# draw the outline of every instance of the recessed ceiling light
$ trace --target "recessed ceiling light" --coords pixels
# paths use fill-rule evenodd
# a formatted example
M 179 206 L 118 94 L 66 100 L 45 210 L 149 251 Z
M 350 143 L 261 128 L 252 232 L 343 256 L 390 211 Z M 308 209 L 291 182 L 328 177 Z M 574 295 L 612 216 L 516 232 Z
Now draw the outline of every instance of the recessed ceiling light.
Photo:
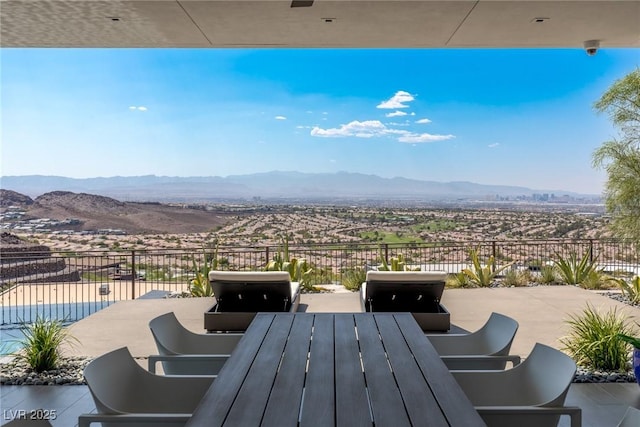
M 110 20 L 110 21 L 117 22 L 121 21 L 121 18 L 119 17 L 108 17 L 106 18 Z
M 327 23 L 331 23 L 335 21 L 337 19 L 335 18 L 321 18 L 323 22 Z
M 531 22 L 534 23 L 543 23 L 551 19 L 547 17 L 534 17 Z
M 304 7 L 310 7 L 313 5 L 314 1 L 315 0 L 292 0 L 291 4 L 290 5 L 291 8 Z

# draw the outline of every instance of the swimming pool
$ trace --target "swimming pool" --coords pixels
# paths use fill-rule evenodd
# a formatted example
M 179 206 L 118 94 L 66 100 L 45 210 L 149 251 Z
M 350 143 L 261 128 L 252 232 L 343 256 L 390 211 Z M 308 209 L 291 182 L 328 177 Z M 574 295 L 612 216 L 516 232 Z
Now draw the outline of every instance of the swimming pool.
M 0 331 L 0 355 L 8 355 L 15 351 L 19 348 L 19 342 L 23 337 L 21 326 L 24 323 L 30 323 L 39 318 L 60 320 L 66 324 L 70 324 L 100 310 L 109 306 L 113 302 L 107 301 L 97 301 L 93 302 L 56 304 L 22 305 L 0 307 L 0 318 L 1 322 Z

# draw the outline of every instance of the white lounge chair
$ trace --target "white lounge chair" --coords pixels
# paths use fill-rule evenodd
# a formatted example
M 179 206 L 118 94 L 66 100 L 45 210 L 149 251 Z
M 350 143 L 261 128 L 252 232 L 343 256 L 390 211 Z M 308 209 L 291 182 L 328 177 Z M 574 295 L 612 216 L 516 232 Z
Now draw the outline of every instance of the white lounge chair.
M 172 311 L 150 320 L 149 326 L 155 341 L 159 355 L 149 355 L 149 372 L 155 373 L 157 362 L 162 362 L 163 372 L 170 375 L 217 375 L 220 370 L 243 335 L 227 333 L 223 334 L 199 334 L 186 329 L 178 320 Z
M 519 326 L 517 321 L 510 317 L 494 312 L 483 326 L 475 332 L 464 334 L 428 334 L 427 337 L 440 355 L 447 366 L 453 370 L 500 370 L 505 369 L 507 362 L 511 362 L 514 366 L 520 363 L 520 357 L 516 355 L 509 355 L 510 348 Z
M 434 271 L 368 271 L 366 277 L 366 282 L 362 284 L 360 291 L 360 298 L 362 310 L 366 312 L 411 312 L 415 319 L 424 331 L 448 331 L 450 327 L 450 314 L 440 303 L 447 276 L 446 272 Z
M 257 312 L 296 312 L 299 305 L 299 283 L 291 281 L 289 273 L 285 271 L 242 272 L 234 271 L 210 271 L 209 280 L 216 299 L 216 304 L 205 313 L 205 328 L 209 331 L 245 331 Z
M 581 408 L 564 406 L 566 396 L 576 371 L 576 364 L 571 358 L 560 351 L 537 342 L 529 356 L 520 364 L 511 369 L 500 371 L 451 371 L 455 378 L 489 427 L 556 427 L 561 415 L 569 415 L 571 419 L 571 427 L 581 427 Z
M 132 357 L 127 348 L 123 347 L 105 354 L 91 361 L 83 372 L 98 413 L 84 414 L 79 417 L 79 427 L 87 427 L 93 423 L 101 423 L 102 427 L 154 427 L 161 426 L 182 427 L 188 420 L 204 394 L 214 380 L 214 376 L 184 377 L 177 377 L 152 374 L 140 366 Z

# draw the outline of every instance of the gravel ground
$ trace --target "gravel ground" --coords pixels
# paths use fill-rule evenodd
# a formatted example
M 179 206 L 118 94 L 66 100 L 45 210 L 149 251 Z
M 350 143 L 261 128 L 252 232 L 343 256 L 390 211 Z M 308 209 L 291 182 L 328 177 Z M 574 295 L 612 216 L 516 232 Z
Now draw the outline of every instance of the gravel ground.
M 15 359 L 7 363 L 0 364 L 0 384 L 5 385 L 81 385 L 86 384 L 82 372 L 84 368 L 89 362 L 90 358 L 64 358 L 58 369 L 39 373 L 32 371 L 28 365 L 21 360 Z
M 82 385 L 86 383 L 81 372 L 90 360 L 87 358 L 72 358 L 70 359 L 63 359 L 60 369 L 45 372 L 38 374 L 32 371 L 24 362 L 16 360 L 4 364 L 0 364 L 0 384 L 5 385 Z M 624 373 L 612 372 L 593 372 L 579 368 L 573 382 L 580 383 L 635 382 L 636 380 L 633 372 Z

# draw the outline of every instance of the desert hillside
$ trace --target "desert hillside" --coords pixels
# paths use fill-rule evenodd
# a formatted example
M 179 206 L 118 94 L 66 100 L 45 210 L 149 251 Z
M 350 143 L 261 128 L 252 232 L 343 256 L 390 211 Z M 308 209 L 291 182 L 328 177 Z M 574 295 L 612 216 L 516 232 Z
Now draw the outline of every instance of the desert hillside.
M 57 191 L 46 193 L 32 200 L 27 196 L 8 190 L 2 190 L 2 207 L 15 206 L 22 208 L 26 214 L 21 220 L 44 218 L 62 221 L 70 219 L 79 220 L 75 225 L 63 227 L 76 230 L 119 229 L 131 234 L 148 233 L 194 233 L 210 231 L 226 224 L 228 220 L 228 215 L 208 210 L 200 206 L 172 205 L 149 203 L 122 202 L 112 198 L 84 193 L 76 193 L 65 191 Z

